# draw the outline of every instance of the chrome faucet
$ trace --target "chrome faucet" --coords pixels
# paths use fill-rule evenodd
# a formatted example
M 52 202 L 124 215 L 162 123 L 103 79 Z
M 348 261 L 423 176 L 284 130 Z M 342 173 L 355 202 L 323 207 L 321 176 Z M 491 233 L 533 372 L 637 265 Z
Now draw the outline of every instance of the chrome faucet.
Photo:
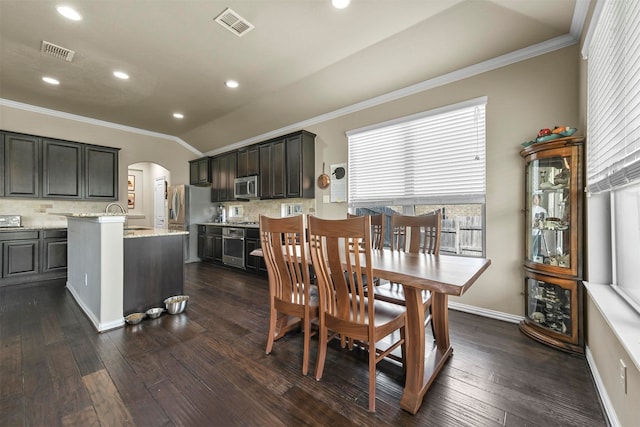
M 109 213 L 109 209 L 114 206 L 116 206 L 120 209 L 121 213 L 125 214 L 126 212 L 123 206 L 118 203 L 114 202 L 112 202 L 107 205 L 105 209 L 105 213 Z

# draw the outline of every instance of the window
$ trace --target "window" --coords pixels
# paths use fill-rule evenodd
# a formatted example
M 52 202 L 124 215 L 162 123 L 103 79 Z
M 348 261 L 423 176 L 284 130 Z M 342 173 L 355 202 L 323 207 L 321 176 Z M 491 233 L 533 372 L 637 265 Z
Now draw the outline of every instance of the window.
M 611 199 L 611 283 L 637 310 L 640 305 L 640 268 L 636 260 L 640 245 L 640 31 L 640 1 L 600 1 L 597 5 L 583 54 L 587 57 L 588 93 L 587 184 L 590 193 L 602 193 Z M 590 211 L 590 215 L 598 215 L 602 213 Z
M 485 164 L 485 115 L 486 97 L 483 97 L 347 132 L 349 148 L 349 176 L 348 189 L 349 207 L 357 213 L 382 212 L 389 214 L 398 213 L 419 215 L 438 209 L 443 209 L 443 229 L 441 252 L 482 257 L 484 253 L 484 211 L 486 179 Z

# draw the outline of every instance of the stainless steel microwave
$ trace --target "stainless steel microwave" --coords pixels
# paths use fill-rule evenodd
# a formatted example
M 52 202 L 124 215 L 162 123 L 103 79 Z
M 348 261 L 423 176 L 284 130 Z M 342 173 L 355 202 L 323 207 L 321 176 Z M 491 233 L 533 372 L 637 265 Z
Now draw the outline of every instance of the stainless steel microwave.
M 234 181 L 234 198 L 239 199 L 253 199 L 258 198 L 258 176 L 250 176 L 246 177 L 236 178 Z

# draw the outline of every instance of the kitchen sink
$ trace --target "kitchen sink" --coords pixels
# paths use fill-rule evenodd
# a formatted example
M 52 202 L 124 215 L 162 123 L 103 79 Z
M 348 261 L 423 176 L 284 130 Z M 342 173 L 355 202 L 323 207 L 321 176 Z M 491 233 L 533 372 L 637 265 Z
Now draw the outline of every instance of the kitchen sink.
M 154 229 L 150 227 L 138 226 L 126 226 L 125 228 L 124 226 L 124 231 L 128 231 L 145 230 L 150 230 Z

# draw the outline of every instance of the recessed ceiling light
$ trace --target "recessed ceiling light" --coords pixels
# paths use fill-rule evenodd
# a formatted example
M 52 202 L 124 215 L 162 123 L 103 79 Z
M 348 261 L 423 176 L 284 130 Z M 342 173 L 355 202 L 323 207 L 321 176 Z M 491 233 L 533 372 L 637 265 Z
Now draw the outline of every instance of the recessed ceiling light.
M 71 20 L 76 21 L 82 20 L 82 16 L 76 11 L 72 8 L 68 6 L 58 6 L 57 9 L 58 12 L 65 17 Z
M 343 9 L 349 6 L 351 0 L 332 0 L 332 4 L 335 8 L 339 9 Z
M 58 80 L 51 77 L 43 77 L 42 80 L 47 83 L 53 85 L 59 85 L 60 83 Z
M 240 85 L 239 84 L 237 81 L 233 80 L 229 80 L 225 81 L 225 86 L 227 86 L 229 88 L 236 88 Z
M 174 113 L 173 112 L 173 117 L 179 119 L 183 119 L 184 117 L 185 116 L 181 113 L 176 113 L 178 112 Z
M 126 80 L 129 79 L 129 75 L 121 71 L 114 71 L 113 74 L 116 77 L 120 79 Z

